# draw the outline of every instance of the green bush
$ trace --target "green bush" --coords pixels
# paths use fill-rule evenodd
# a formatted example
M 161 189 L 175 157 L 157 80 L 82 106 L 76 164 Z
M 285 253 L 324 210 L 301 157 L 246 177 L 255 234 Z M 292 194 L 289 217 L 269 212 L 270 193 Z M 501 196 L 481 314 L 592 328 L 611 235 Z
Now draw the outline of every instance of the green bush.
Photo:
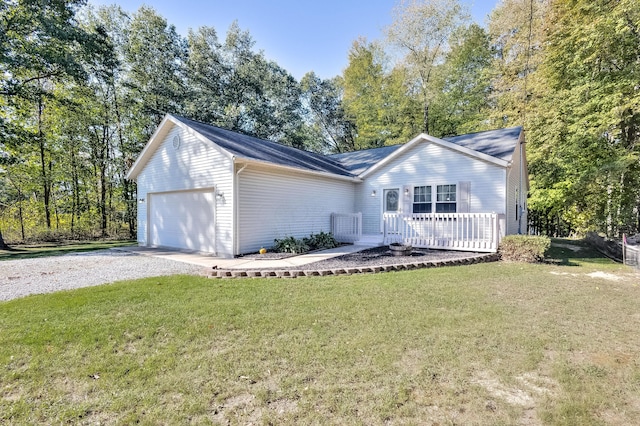
M 328 249 L 337 247 L 338 243 L 331 233 L 326 233 L 322 231 L 317 234 L 312 234 L 307 238 L 303 239 L 304 243 L 308 245 L 311 251 L 312 250 Z
M 503 238 L 499 247 L 499 253 L 502 260 L 534 263 L 542 261 L 551 244 L 550 238 L 541 236 L 514 235 L 510 235 Z
M 338 243 L 331 233 L 320 232 L 319 234 L 310 234 L 310 236 L 302 239 L 298 239 L 292 236 L 281 239 L 275 239 L 274 242 L 273 251 L 283 253 L 291 253 L 298 254 L 305 253 L 311 250 L 317 250 L 333 248 L 338 246 Z
M 300 254 L 309 251 L 309 247 L 302 239 L 298 239 L 292 236 L 281 239 L 275 239 L 273 249 L 275 252 L 286 253 Z

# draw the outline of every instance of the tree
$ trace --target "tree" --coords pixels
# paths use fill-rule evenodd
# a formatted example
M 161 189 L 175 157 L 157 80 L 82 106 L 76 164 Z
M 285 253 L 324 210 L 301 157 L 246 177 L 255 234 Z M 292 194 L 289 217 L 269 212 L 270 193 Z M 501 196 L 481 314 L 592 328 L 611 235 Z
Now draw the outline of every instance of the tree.
M 408 141 L 421 131 L 420 105 L 410 77 L 410 73 L 404 65 L 398 64 L 389 71 L 389 59 L 379 44 L 367 42 L 364 38 L 354 42 L 349 53 L 349 63 L 343 74 L 341 82 L 344 88 L 343 104 L 346 114 L 356 127 L 355 147 L 359 149 L 376 147 Z
M 339 153 L 353 151 L 355 147 L 354 135 L 355 127 L 353 123 L 347 119 L 342 103 L 342 87 L 336 78 L 323 80 L 313 72 L 308 72 L 300 81 L 304 102 L 308 109 L 307 120 L 313 135 L 310 139 L 317 141 L 315 145 L 310 146 L 313 151 Z
M 640 79 L 640 13 L 634 1 L 621 1 L 617 2 L 577 0 L 554 2 L 544 59 L 540 67 L 547 89 L 534 118 L 537 125 L 531 127 L 543 129 L 533 133 L 532 160 L 536 178 L 543 190 L 561 189 L 565 216 L 579 230 L 597 229 L 615 237 L 624 232 L 638 232 L 640 225 L 640 97 L 637 84 Z
M 388 39 L 391 44 L 399 49 L 404 56 L 404 64 L 412 74 L 417 92 L 420 93 L 423 115 L 422 130 L 428 134 L 430 130 L 430 108 L 434 95 L 433 79 L 436 67 L 443 61 L 448 49 L 448 45 L 451 35 L 468 20 L 468 15 L 458 0 L 402 0 L 394 10 L 394 16 L 393 23 L 386 30 Z
M 75 14 L 78 7 L 83 4 L 83 0 L 55 0 L 44 2 L 33 0 L 3 3 L 0 11 L 0 93 L 4 98 L 0 123 L 6 129 L 13 129 L 13 138 L 8 139 L 33 147 L 39 158 L 39 175 L 46 226 L 51 228 L 51 201 L 53 182 L 53 164 L 51 159 L 52 141 L 47 132 L 45 107 L 51 100 L 54 87 L 64 81 L 82 81 L 87 77 L 82 63 L 101 49 L 99 33 L 87 32 L 76 23 Z
M 353 42 L 348 58 L 349 62 L 343 73 L 342 83 L 344 88 L 343 103 L 345 112 L 351 121 L 355 123 L 357 132 L 356 143 L 357 149 L 383 146 L 386 138 L 384 122 L 380 119 L 384 106 L 384 84 L 383 51 L 377 44 L 368 42 L 362 38 Z
M 303 132 L 301 97 L 300 87 L 291 75 L 272 61 L 268 61 L 261 52 L 254 52 L 253 48 L 255 43 L 248 31 L 243 31 L 235 21 L 229 28 L 224 43 L 218 41 L 217 34 L 213 28 L 203 27 L 189 34 L 189 57 L 187 61 L 189 96 L 186 102 L 186 109 L 196 119 L 243 133 L 284 143 L 303 149 L 307 142 Z
M 435 80 L 435 85 L 438 89 L 434 97 L 433 106 L 433 126 L 432 134 L 439 136 L 450 136 L 491 129 L 492 125 L 487 118 L 489 114 L 489 97 L 491 92 L 490 77 L 490 69 L 493 53 L 488 35 L 483 28 L 474 23 L 466 28 L 462 28 L 452 36 L 450 49 L 443 64 L 439 68 Z
M 491 116 L 492 127 L 498 128 L 519 125 L 525 126 L 525 132 L 529 127 L 526 122 L 528 108 L 535 108 L 529 104 L 542 96 L 544 85 L 536 71 L 544 57 L 544 42 L 546 38 L 546 29 L 548 25 L 551 0 L 505 0 L 490 14 L 489 31 L 494 53 L 491 67 L 492 73 Z
M 186 42 L 178 35 L 174 26 L 167 23 L 166 19 L 159 15 L 153 8 L 142 5 L 134 15 L 128 28 L 124 55 L 127 65 L 124 84 L 128 87 L 127 100 L 132 113 L 139 118 L 133 123 L 140 148 L 144 145 L 166 113 L 180 113 L 183 109 L 186 91 L 184 80 L 184 64 L 187 54 Z

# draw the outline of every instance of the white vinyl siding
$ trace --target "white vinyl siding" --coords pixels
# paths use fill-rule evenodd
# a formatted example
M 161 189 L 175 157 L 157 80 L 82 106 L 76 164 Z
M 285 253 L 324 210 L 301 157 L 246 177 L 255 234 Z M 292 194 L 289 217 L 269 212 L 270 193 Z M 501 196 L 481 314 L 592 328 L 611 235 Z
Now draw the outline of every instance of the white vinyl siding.
M 254 252 L 263 247 L 272 247 L 274 239 L 290 236 L 301 238 L 321 231 L 330 232 L 330 213 L 354 213 L 354 200 L 355 194 L 354 183 L 345 181 L 300 173 L 275 171 L 250 165 L 238 175 L 238 224 L 239 254 Z
M 173 125 L 160 142 L 137 178 L 138 199 L 145 199 L 145 202 L 138 202 L 138 241 L 140 245 L 148 245 L 149 231 L 147 224 L 149 194 L 175 191 L 214 188 L 217 194 L 223 194 L 215 200 L 215 215 L 211 214 L 211 221 L 215 221 L 215 245 L 218 256 L 233 256 L 233 245 L 232 230 L 233 214 L 232 161 L 212 143 L 200 139 L 190 131 L 184 131 L 178 125 Z M 181 142 L 178 149 L 174 148 L 172 142 L 175 135 L 180 135 Z
M 502 167 L 430 142 L 422 142 L 403 154 L 387 165 L 366 178 L 364 183 L 359 185 L 356 206 L 363 214 L 363 233 L 368 234 L 381 233 L 383 189 L 394 188 L 403 188 L 400 193 L 401 199 L 402 213 L 411 213 L 413 202 L 413 188 L 417 186 L 431 186 L 435 196 L 435 190 L 438 185 L 458 184 L 462 182 L 470 182 L 468 198 L 468 211 L 472 213 L 488 212 L 505 213 L 505 195 L 506 169 Z M 371 194 L 375 189 L 376 195 L 372 197 Z

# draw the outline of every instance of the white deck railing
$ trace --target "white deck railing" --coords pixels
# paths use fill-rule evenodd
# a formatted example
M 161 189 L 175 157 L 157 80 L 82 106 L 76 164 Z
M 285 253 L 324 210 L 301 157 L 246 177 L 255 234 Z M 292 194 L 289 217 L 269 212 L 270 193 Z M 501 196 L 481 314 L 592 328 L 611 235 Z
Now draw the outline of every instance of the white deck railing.
M 331 231 L 334 237 L 338 242 L 345 243 L 353 243 L 360 240 L 362 235 L 362 213 L 347 214 L 331 213 Z
M 492 213 L 440 213 L 406 214 L 384 213 L 384 244 L 401 243 L 415 247 L 441 249 L 486 252 L 496 252 L 499 244 L 501 234 L 498 214 Z

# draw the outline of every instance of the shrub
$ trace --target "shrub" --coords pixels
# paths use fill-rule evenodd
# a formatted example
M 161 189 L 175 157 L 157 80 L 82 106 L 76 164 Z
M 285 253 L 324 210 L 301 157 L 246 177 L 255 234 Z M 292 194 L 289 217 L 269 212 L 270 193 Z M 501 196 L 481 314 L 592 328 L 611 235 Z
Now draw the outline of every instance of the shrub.
M 503 238 L 499 247 L 499 253 L 502 260 L 513 261 L 528 262 L 532 263 L 542 261 L 546 253 L 550 247 L 550 240 L 548 237 L 538 236 L 514 235 L 510 235 Z
M 311 251 L 312 250 L 328 249 L 337 247 L 338 243 L 331 233 L 326 233 L 322 231 L 317 234 L 312 234 L 307 238 L 303 239 L 304 243 L 308 245 Z
M 273 249 L 275 252 L 286 253 L 300 254 L 309 251 L 309 246 L 301 239 L 297 239 L 292 236 L 281 239 L 275 239 Z
M 273 249 L 275 252 L 300 254 L 313 250 L 327 249 L 337 247 L 338 243 L 331 233 L 320 232 L 319 234 L 310 234 L 310 236 L 302 239 L 298 239 L 292 236 L 281 239 L 275 239 Z

